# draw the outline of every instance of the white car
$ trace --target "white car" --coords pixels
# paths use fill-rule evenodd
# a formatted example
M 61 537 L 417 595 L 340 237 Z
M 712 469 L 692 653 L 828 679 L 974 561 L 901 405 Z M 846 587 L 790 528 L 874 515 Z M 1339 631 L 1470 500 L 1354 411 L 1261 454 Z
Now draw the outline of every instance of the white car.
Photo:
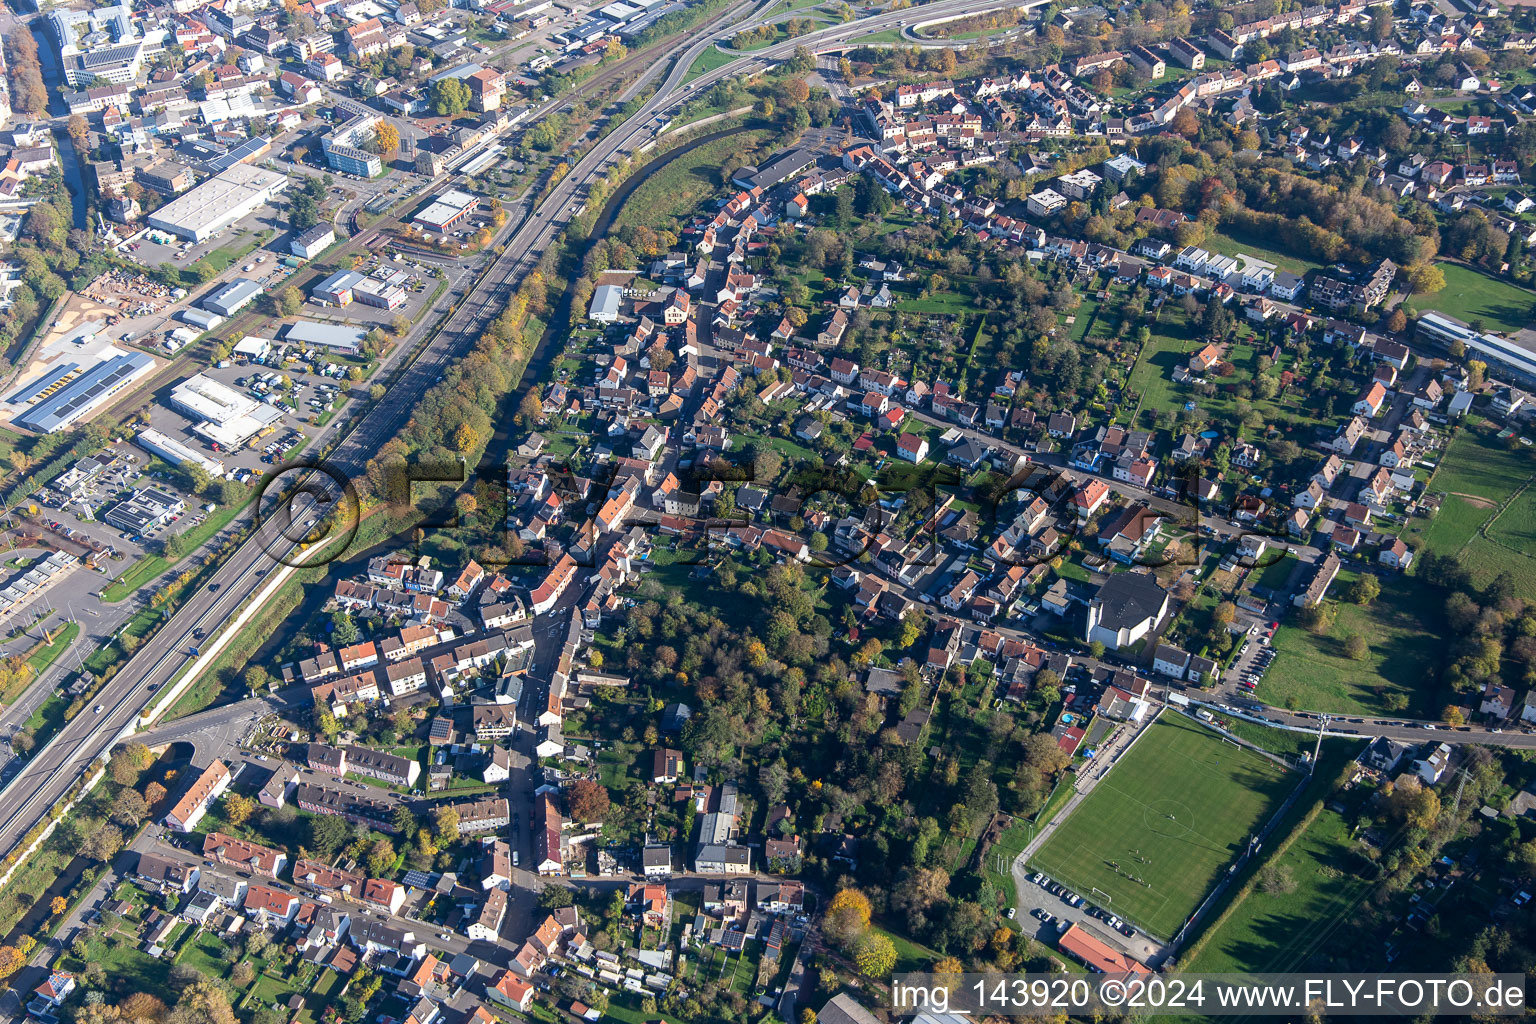
M 99 704 L 94 707 L 93 712 L 98 715 L 103 713 L 104 707 Z
M 1007 913 L 1007 918 L 1011 920 L 1015 919 L 1016 915 L 1016 907 L 1009 907 Z

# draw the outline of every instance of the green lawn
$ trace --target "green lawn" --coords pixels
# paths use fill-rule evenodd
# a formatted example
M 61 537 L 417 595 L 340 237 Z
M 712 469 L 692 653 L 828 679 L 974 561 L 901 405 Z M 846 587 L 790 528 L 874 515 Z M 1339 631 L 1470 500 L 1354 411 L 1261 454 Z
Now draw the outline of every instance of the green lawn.
M 1528 311 L 1536 300 L 1536 293 L 1462 265 L 1442 262 L 1438 264 L 1445 275 L 1446 285 L 1441 291 L 1413 297 L 1408 304 L 1420 310 L 1436 310 L 1470 323 L 1481 319 L 1485 328 L 1510 334 L 1529 325 Z
M 48 697 L 23 724 L 23 729 L 32 734 L 36 746 L 43 746 L 65 722 L 65 713 L 69 703 L 61 694 L 56 692 Z
M 1259 569 L 1257 577 L 1254 581 L 1255 586 L 1265 588 L 1272 592 L 1280 591 L 1285 587 L 1300 560 L 1287 550 L 1283 556 L 1269 561 Z M 1269 558 L 1271 553 L 1266 551 L 1264 558 Z
M 1302 754 L 1311 755 L 1316 745 L 1316 735 L 1276 728 L 1232 716 L 1227 716 L 1217 713 L 1216 717 L 1226 731 L 1239 738 L 1273 754 L 1284 757 L 1297 758 Z
M 209 978 L 218 979 L 227 977 L 234 963 L 234 952 L 228 943 L 212 933 L 204 931 L 199 933 L 196 938 L 182 949 L 178 962 L 187 964 L 194 967 Z
M 896 972 L 922 971 L 926 970 L 941 957 L 940 953 L 910 939 L 899 933 L 875 924 L 871 926 L 872 931 L 883 933 L 890 939 L 897 953 Z
M 1336 601 L 1337 617 L 1326 633 L 1316 634 L 1300 626 L 1282 622 L 1272 643 L 1278 654 L 1258 692 L 1267 703 L 1290 708 L 1354 714 L 1380 714 L 1388 711 L 1384 701 L 1390 693 L 1406 697 L 1408 714 L 1432 714 L 1433 685 L 1425 668 L 1437 662 L 1443 644 L 1436 610 L 1441 599 L 1402 575 L 1383 575 L 1381 595 L 1369 607 Z M 1354 634 L 1363 636 L 1369 646 L 1363 661 L 1353 661 L 1344 654 L 1345 639 Z M 1331 588 L 1335 594 L 1355 576 L 1342 570 Z
M 1218 254 L 1234 256 L 1246 254 L 1275 265 L 1278 269 L 1301 275 L 1319 264 L 1296 258 L 1225 232 L 1211 232 L 1200 247 Z
M 890 288 L 901 310 L 906 313 L 938 314 L 943 315 L 968 314 L 976 308 L 974 298 L 954 291 L 945 291 L 924 297 L 921 293 L 924 285 L 914 282 L 909 282 Z
M 1458 495 L 1450 495 L 1444 499 L 1434 520 L 1414 520 L 1407 529 L 1410 534 L 1421 536 L 1427 548 L 1441 554 L 1454 554 L 1461 551 L 1476 535 L 1479 529 L 1490 517 L 1494 510 L 1492 505 L 1477 499 L 1471 499 Z
M 1376 883 L 1360 881 L 1353 873 L 1356 868 L 1347 821 L 1336 812 L 1325 809 L 1276 861 L 1276 869 L 1294 880 L 1295 888 L 1289 892 L 1266 892 L 1258 885 L 1206 941 L 1194 960 L 1182 966 L 1190 972 L 1280 972 L 1304 969 L 1308 953 L 1318 940 L 1319 928 L 1333 921 L 1347 919 L 1356 904 Z
M 0 428 L 0 482 L 9 485 L 13 474 L 9 467 L 8 459 L 11 454 L 24 439 L 22 435 L 6 429 Z
M 1484 586 L 1500 574 L 1508 574 L 1517 586 L 1518 590 L 1526 594 L 1536 593 L 1536 559 L 1509 549 L 1482 537 L 1476 537 L 1461 554 L 1461 562 L 1470 572 L 1475 583 Z
M 1261 755 L 1240 747 L 1180 715 L 1166 715 L 1159 719 L 1032 858 L 1031 866 L 1157 936 L 1173 936 L 1243 849 L 1247 836 L 1263 824 L 1296 781 L 1296 777 Z
M 1012 864 L 1034 833 L 1034 827 L 1026 820 L 1016 818 L 1013 823 L 988 850 L 984 858 L 983 869 L 998 891 L 1004 898 L 1004 906 L 1011 907 L 1015 905 L 1017 895 L 1011 870 Z M 1002 870 L 997 870 L 996 865 L 1000 865 Z
M 755 52 L 774 44 L 783 42 L 791 38 L 788 32 L 789 20 L 773 24 L 773 33 L 770 37 L 755 39 L 740 49 L 742 53 L 747 53 Z M 805 12 L 797 16 L 804 21 L 811 22 L 813 29 L 824 27 L 828 20 L 816 12 Z
M 1456 554 L 1480 586 L 1502 572 L 1507 572 L 1528 589 L 1536 593 L 1536 495 L 1527 484 L 1536 474 L 1536 455 L 1524 447 L 1510 449 L 1494 437 L 1464 428 L 1447 448 L 1428 484 L 1428 490 L 1446 495 L 1434 520 L 1414 519 L 1406 533 L 1420 537 L 1427 548 L 1442 554 Z M 1487 523 L 1487 536 L 1480 532 Z
M 731 135 L 697 147 L 658 168 L 631 194 L 615 216 L 614 230 L 630 225 L 653 228 L 674 227 L 678 219 L 693 211 L 704 200 L 715 195 L 720 189 L 720 168 L 731 155 L 752 153 L 767 136 L 767 132 L 751 131 Z
M 101 965 L 105 970 L 107 979 L 106 992 L 109 1001 L 116 1002 L 131 994 L 140 992 L 155 996 L 168 1004 L 175 1004 L 175 994 L 170 987 L 168 979 L 171 964 L 168 960 L 151 957 L 138 949 L 134 943 L 120 936 L 108 941 L 90 941 L 90 960 Z M 67 955 L 60 960 L 61 966 L 78 974 L 85 964 L 71 955 Z
M 257 234 L 239 232 L 235 241 L 210 252 L 184 269 L 189 271 L 200 265 L 206 265 L 221 273 L 275 236 L 275 232 L 267 231 Z
M 978 39 L 1001 35 L 1017 29 L 1018 25 L 966 30 L 949 35 L 939 35 L 924 31 L 917 31 L 916 34 L 923 38 L 937 42 L 948 41 L 962 41 Z
M 1239 397 L 1226 386 L 1250 383 L 1261 373 L 1261 362 L 1273 346 L 1266 336 L 1273 326 L 1258 332 L 1239 316 L 1237 333 L 1224 351 L 1224 361 L 1231 363 L 1234 371 L 1210 397 L 1200 395 L 1194 387 L 1173 383 L 1172 371 L 1205 345 L 1203 328 L 1196 317 L 1184 313 L 1181 302 L 1166 302 L 1156 313 L 1156 319 L 1149 325 L 1151 333 L 1128 377 L 1127 389 L 1136 400 L 1132 418 L 1143 426 L 1149 425 L 1141 414 L 1162 412 L 1181 413 L 1190 401 L 1215 425 L 1231 424 L 1239 419 Z M 1248 404 L 1266 423 L 1282 423 L 1290 419 L 1303 427 L 1332 421 L 1325 408 L 1328 379 L 1324 387 L 1312 389 L 1294 386 L 1269 399 L 1253 398 Z M 1284 351 L 1267 372 L 1273 375 L 1294 366 L 1295 354 Z M 1266 258 L 1277 254 L 1257 252 L 1256 247 L 1233 243 L 1227 247 Z M 1115 322 L 1106 310 L 1100 322 Z
M 739 58 L 739 54 L 728 54 L 713 45 L 698 56 L 691 65 L 684 79 L 684 84 L 690 83 L 695 79 L 709 72 L 731 63 Z
M 659 1020 L 665 1024 L 673 1024 L 678 1019 L 661 1011 L 644 1012 L 640 1005 L 640 997 L 623 991 L 613 993 L 610 998 L 605 1016 L 624 1024 L 650 1024 Z M 536 1002 L 534 1006 L 541 1005 Z
M 1140 396 L 1140 407 L 1159 411 L 1181 409 L 1186 399 L 1186 389 L 1171 380 L 1173 370 L 1201 347 L 1182 314 L 1165 308 L 1129 376 L 1127 389 Z
M 1491 538 L 1524 552 L 1536 552 L 1536 489 L 1529 486 L 1518 492 L 1490 526 L 1488 532 Z
M 1504 502 L 1524 480 L 1536 472 L 1536 456 L 1528 449 L 1509 450 L 1494 438 L 1471 429 L 1461 429 L 1444 452 L 1429 484 L 1429 490 L 1449 494 L 1473 495 L 1497 503 Z

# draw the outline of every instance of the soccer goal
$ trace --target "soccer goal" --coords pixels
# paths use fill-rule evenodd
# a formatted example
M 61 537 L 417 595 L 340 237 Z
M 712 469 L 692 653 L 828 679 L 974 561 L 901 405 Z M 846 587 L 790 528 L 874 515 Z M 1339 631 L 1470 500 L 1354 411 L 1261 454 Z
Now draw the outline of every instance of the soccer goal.
M 1112 903 L 1112 896 L 1097 887 L 1092 887 L 1091 891 L 1094 897 L 1096 903 L 1107 905 Z

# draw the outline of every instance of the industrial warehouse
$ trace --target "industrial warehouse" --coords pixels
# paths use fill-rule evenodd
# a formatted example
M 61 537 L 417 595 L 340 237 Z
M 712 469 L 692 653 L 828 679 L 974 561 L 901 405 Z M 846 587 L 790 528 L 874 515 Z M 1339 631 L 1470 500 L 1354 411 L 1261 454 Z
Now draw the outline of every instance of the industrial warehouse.
M 245 279 L 237 279 L 221 287 L 201 301 L 204 308 L 222 317 L 232 316 L 262 294 L 263 288 L 259 282 Z
M 170 392 L 170 404 L 194 421 L 193 431 L 225 449 L 234 449 L 281 420 L 281 411 L 274 406 L 261 403 L 203 374 L 198 374 L 180 383 Z
M 145 353 L 125 351 L 111 344 L 96 332 L 104 326 L 99 322 L 91 322 L 46 346 L 41 360 L 33 365 L 34 371 L 18 389 L 5 398 L 12 422 L 19 427 L 40 433 L 62 430 L 89 416 L 114 396 L 154 370 L 155 360 Z
M 318 302 L 332 306 L 346 306 L 355 300 L 364 305 L 387 309 L 395 309 L 405 304 L 408 296 L 401 283 L 411 280 L 404 272 L 395 272 L 382 280 L 368 277 L 357 271 L 344 270 L 336 272 L 314 287 L 311 293 L 312 298 Z
M 253 166 L 238 163 L 217 174 L 182 196 L 166 204 L 147 218 L 150 225 L 192 242 L 202 242 L 235 224 L 284 191 L 288 184 L 287 176 Z
M 174 466 L 190 464 L 199 466 L 211 476 L 224 476 L 225 468 L 223 461 L 211 459 L 192 449 L 160 431 L 153 428 L 144 428 L 135 436 L 135 443 L 150 453 L 161 457 Z
M 449 231 L 466 217 L 476 208 L 478 201 L 477 197 L 458 190 L 451 190 L 435 200 L 413 218 L 413 223 L 424 230 L 441 234 Z
M 284 342 L 308 348 L 320 347 L 346 354 L 356 354 L 361 348 L 366 332 L 357 328 L 343 325 L 319 323 L 314 321 L 300 320 L 291 325 L 283 337 Z

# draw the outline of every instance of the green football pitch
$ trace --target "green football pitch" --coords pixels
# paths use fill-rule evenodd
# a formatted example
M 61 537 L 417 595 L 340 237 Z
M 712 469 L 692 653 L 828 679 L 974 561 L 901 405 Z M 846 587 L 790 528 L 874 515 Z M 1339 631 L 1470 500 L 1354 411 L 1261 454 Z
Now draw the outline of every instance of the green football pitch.
M 1289 771 L 1256 753 L 1240 747 L 1171 710 L 1163 714 L 1095 787 L 1031 859 L 1029 866 L 1151 934 L 1165 939 L 1175 935 L 1298 780 Z

